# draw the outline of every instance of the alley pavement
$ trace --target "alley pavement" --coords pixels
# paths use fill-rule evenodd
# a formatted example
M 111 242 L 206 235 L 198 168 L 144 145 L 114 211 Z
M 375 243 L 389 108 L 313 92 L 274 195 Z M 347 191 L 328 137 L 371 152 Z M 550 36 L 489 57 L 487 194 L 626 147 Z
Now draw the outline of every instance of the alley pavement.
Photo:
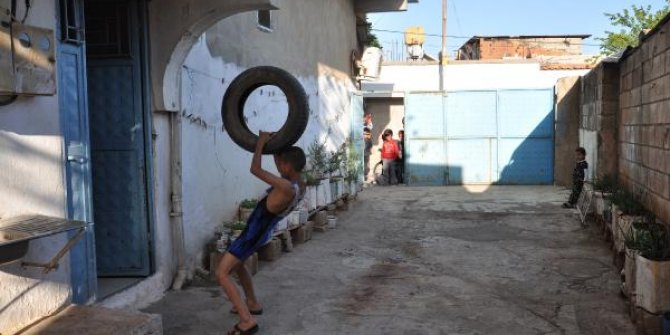
M 565 191 L 549 186 L 496 186 L 475 188 L 451 187 L 418 188 L 412 187 L 374 187 L 361 193 L 348 211 L 338 213 L 338 227 L 325 233 L 314 233 L 314 238 L 273 262 L 261 262 L 261 271 L 253 278 L 265 313 L 257 318 L 261 327 L 259 334 L 412 334 L 566 334 L 623 335 L 635 333 L 628 314 L 628 307 L 619 294 L 620 280 L 607 245 L 593 228 L 581 228 L 576 211 L 559 208 L 568 195 Z M 237 322 L 223 293 L 214 283 L 200 282 L 182 291 L 168 293 L 164 299 L 144 311 L 162 314 L 164 334 L 225 334 Z

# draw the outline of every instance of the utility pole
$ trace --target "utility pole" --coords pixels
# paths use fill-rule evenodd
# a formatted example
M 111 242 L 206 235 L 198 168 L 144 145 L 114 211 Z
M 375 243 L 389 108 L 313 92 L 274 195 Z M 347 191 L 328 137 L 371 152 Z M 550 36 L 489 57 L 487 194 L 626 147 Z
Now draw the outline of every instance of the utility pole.
M 440 57 L 439 80 L 440 80 L 439 87 L 440 91 L 444 91 L 444 68 L 447 62 L 447 12 L 448 0 L 442 0 L 442 34 L 441 38 L 442 40 L 442 44 L 441 51 L 439 57 Z
M 440 64 L 445 65 L 447 61 L 447 22 L 448 4 L 448 0 L 442 0 L 442 34 L 441 38 L 442 38 L 441 60 Z

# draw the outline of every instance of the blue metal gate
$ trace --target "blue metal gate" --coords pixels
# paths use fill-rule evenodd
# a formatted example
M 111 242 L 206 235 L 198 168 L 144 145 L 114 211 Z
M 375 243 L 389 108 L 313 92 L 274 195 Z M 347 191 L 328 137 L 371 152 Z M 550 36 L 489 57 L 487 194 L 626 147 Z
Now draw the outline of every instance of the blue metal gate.
M 529 90 L 454 91 L 445 95 L 436 92 L 422 93 L 408 93 L 405 98 L 407 156 L 406 167 L 409 183 L 413 185 L 480 184 L 549 184 L 553 183 L 554 113 L 554 97 L 552 89 Z

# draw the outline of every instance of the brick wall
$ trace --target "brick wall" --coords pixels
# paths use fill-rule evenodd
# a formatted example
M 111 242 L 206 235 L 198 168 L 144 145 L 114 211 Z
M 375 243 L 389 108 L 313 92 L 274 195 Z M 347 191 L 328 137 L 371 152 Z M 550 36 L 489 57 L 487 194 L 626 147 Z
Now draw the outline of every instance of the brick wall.
M 616 177 L 618 173 L 618 130 L 617 116 L 619 109 L 619 79 L 620 75 L 618 63 L 603 62 L 582 78 L 581 85 L 581 101 L 579 126 L 580 130 L 580 145 L 586 149 L 590 170 L 588 176 L 592 178 L 600 178 L 606 175 Z
M 553 56 L 580 55 L 582 42 L 581 38 L 548 38 L 518 39 L 511 38 L 509 39 L 479 39 L 479 59 L 485 60 L 490 59 L 502 59 L 506 57 L 533 58 L 540 56 Z
M 670 224 L 670 48 L 670 15 L 644 39 L 640 46 L 624 56 L 620 63 L 620 98 L 619 147 L 620 151 L 619 162 L 619 178 L 625 186 L 634 191 L 642 191 L 648 208 L 652 210 L 665 222 Z

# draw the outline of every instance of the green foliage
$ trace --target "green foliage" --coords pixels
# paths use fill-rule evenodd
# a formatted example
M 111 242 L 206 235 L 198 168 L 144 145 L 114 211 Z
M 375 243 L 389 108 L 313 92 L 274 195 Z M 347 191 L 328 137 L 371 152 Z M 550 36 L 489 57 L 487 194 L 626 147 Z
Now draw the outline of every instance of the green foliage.
M 657 223 L 654 217 L 650 216 L 641 221 L 634 222 L 626 237 L 625 244 L 627 248 L 639 251 L 641 256 L 651 260 L 661 261 L 670 259 L 670 236 L 667 225 Z
M 377 36 L 373 33 L 372 32 L 372 23 L 366 20 L 366 24 L 367 40 L 367 46 L 380 48 L 381 50 L 382 46 L 379 41 Z
M 623 213 L 627 215 L 636 216 L 645 215 L 647 212 L 642 204 L 642 198 L 641 194 L 636 194 L 628 191 L 624 189 L 619 189 L 613 194 L 611 199 L 612 203 L 616 205 Z
M 316 172 L 321 173 L 325 172 L 328 162 L 328 158 L 326 150 L 325 145 L 319 142 L 318 139 L 315 139 L 308 148 L 308 154 L 309 160 L 312 170 Z
M 623 50 L 629 46 L 636 47 L 639 43 L 639 35 L 645 29 L 653 29 L 670 10 L 670 0 L 664 0 L 665 3 L 661 9 L 654 10 L 651 5 L 645 6 L 639 5 L 633 5 L 619 13 L 605 13 L 605 15 L 611 22 L 612 26 L 620 29 L 617 31 L 606 31 L 606 37 L 602 38 L 597 38 L 601 43 L 601 53 L 608 55 L 614 54 Z
M 348 138 L 346 144 L 347 142 L 347 158 L 345 164 L 345 179 L 348 181 L 357 181 L 362 171 L 362 162 L 361 155 L 355 149 L 355 142 Z
M 246 227 L 246 223 L 243 221 L 241 221 L 237 220 L 239 221 L 226 222 L 224 225 L 224 226 L 229 228 L 231 231 L 238 230 L 244 230 Z
M 615 193 L 617 189 L 617 180 L 609 175 L 605 175 L 601 177 L 594 180 L 593 185 L 594 190 L 603 192 L 604 193 Z
M 311 186 L 315 186 L 319 184 L 319 180 L 316 177 L 313 171 L 305 171 L 303 174 L 303 176 L 305 180 L 306 185 Z
M 345 161 L 347 156 L 347 145 L 346 140 L 336 151 L 329 154 L 328 164 L 327 167 L 326 172 L 333 173 L 337 173 L 335 174 L 341 173 L 342 165 Z
M 257 205 L 258 201 L 255 199 L 245 199 L 240 203 L 240 207 L 243 208 L 250 209 L 254 209 Z

